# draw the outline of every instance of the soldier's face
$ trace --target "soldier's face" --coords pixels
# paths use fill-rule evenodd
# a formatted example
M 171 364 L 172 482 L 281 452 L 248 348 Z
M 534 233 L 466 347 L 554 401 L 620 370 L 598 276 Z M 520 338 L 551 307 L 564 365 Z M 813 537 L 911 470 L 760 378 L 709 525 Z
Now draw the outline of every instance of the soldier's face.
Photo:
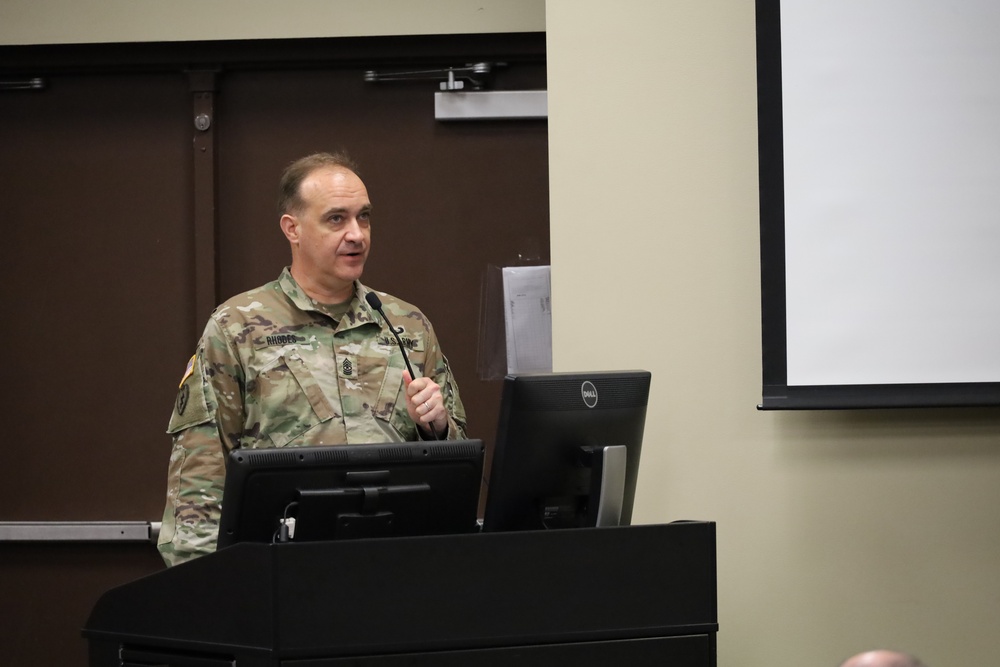
M 344 168 L 321 168 L 305 178 L 300 187 L 300 196 L 304 203 L 303 209 L 291 219 L 289 240 L 298 247 L 297 257 L 299 268 L 312 279 L 334 289 L 343 289 L 361 276 L 370 248 L 370 222 L 371 206 L 365 186 L 358 176 Z

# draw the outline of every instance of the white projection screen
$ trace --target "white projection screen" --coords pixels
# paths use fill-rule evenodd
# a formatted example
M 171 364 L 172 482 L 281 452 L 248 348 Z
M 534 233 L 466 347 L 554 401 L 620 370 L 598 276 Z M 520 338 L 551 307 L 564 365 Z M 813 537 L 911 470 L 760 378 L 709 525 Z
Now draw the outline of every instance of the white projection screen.
M 758 98 L 762 283 L 763 409 L 1000 405 L 1000 4 L 994 0 L 757 0 Z

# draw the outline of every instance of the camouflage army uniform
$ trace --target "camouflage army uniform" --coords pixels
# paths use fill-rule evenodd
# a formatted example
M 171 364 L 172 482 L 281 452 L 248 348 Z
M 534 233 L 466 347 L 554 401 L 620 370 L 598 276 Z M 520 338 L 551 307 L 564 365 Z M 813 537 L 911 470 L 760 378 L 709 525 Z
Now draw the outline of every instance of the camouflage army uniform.
M 367 305 L 364 296 L 370 289 L 356 281 L 355 294 L 339 324 L 324 305 L 314 301 L 303 292 L 286 268 L 277 280 L 226 301 L 212 315 L 182 380 L 168 429 L 174 441 L 169 467 L 167 501 L 157 547 L 165 561 L 171 565 L 215 550 L 228 452 L 235 448 L 248 448 L 348 444 L 416 440 L 421 436 L 405 408 L 404 361 L 381 317 Z M 379 292 L 387 316 L 398 329 L 414 371 L 438 382 L 449 416 L 447 438 L 465 438 L 465 415 L 455 380 L 429 321 L 416 307 Z

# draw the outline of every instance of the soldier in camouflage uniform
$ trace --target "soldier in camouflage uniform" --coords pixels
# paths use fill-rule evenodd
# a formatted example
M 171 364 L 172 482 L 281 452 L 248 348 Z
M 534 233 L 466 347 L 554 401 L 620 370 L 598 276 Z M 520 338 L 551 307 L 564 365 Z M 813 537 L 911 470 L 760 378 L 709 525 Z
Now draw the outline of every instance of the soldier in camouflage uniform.
M 400 338 L 418 378 L 410 377 L 394 336 L 364 297 L 371 290 L 359 281 L 370 246 L 370 205 L 365 187 L 345 155 L 318 154 L 293 163 L 282 177 L 281 226 L 291 245 L 292 263 L 275 281 L 225 301 L 213 314 L 183 377 L 168 428 L 174 442 L 169 466 L 167 501 L 157 548 L 169 565 L 215 551 L 228 451 L 241 448 L 370 443 L 436 438 L 465 439 L 465 414 L 455 381 L 429 320 L 414 306 L 379 291 L 384 311 L 394 326 L 403 328 Z

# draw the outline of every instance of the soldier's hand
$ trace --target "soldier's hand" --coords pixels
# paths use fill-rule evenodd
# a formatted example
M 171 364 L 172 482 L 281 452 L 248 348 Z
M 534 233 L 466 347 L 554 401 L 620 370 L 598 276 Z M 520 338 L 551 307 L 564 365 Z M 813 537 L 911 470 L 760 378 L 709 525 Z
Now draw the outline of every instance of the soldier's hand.
M 407 403 L 407 411 L 413 421 L 426 432 L 431 432 L 437 437 L 444 437 L 448 426 L 448 414 L 439 385 L 429 378 L 423 377 L 413 379 L 407 371 L 403 371 L 403 379 L 406 387 Z

